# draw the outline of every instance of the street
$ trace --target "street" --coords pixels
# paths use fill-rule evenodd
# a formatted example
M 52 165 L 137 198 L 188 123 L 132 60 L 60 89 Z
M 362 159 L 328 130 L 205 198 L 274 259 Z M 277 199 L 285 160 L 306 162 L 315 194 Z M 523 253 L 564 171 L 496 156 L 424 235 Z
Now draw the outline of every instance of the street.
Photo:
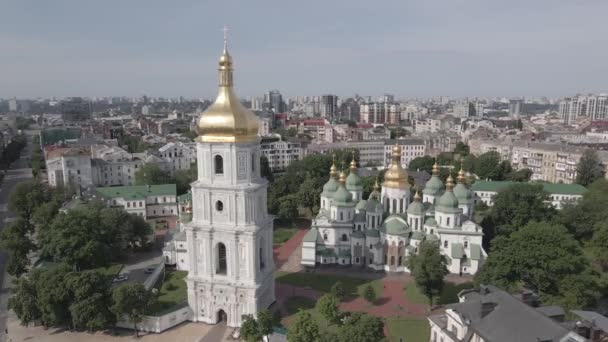
M 4 229 L 4 226 L 14 218 L 14 214 L 8 211 L 7 206 L 9 195 L 16 184 L 27 179 L 32 178 L 31 170 L 28 166 L 28 161 L 31 154 L 31 149 L 32 135 L 37 133 L 37 131 L 26 131 L 28 143 L 21 153 L 21 158 L 12 164 L 7 172 L 0 186 L 0 230 Z M 5 331 L 8 313 L 7 305 L 10 289 L 10 276 L 5 277 L 5 271 L 7 259 L 7 254 L 0 250 L 0 284 L 2 287 L 0 291 L 0 341 L 6 341 Z

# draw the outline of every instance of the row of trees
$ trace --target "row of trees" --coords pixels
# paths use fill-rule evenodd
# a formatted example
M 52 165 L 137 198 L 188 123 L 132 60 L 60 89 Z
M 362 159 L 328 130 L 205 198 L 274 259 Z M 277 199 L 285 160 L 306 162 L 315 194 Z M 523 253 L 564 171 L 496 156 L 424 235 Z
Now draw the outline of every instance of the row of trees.
M 20 158 L 21 152 L 26 145 L 27 145 L 27 141 L 25 135 L 18 135 L 13 137 L 9 143 L 4 147 L 0 156 L 0 165 L 2 166 L 3 170 L 7 170 L 11 164 Z
M 283 175 L 276 178 L 271 184 L 268 191 L 268 208 L 269 212 L 281 219 L 288 220 L 295 219 L 298 215 L 298 208 L 308 209 L 313 215 L 318 209 L 322 188 L 329 178 L 329 169 L 332 163 L 332 155 L 309 155 L 301 160 L 291 163 Z M 337 166 L 346 168 L 352 159 L 354 152 L 356 160 L 358 152 L 351 150 L 338 150 L 334 152 Z M 373 179 L 371 181 L 369 187 L 373 184 Z
M 25 273 L 29 264 L 28 254 L 38 250 L 42 259 L 66 263 L 74 270 L 78 270 L 106 266 L 123 256 L 129 250 L 145 244 L 152 230 L 142 217 L 127 213 L 122 209 L 107 208 L 100 204 L 85 204 L 72 209 L 65 213 L 58 211 L 67 196 L 62 189 L 51 189 L 36 180 L 18 183 L 10 195 L 8 206 L 11 211 L 18 215 L 17 219 L 9 224 L 0 234 L 0 245 L 8 254 L 7 272 L 18 277 Z
M 511 290 L 516 290 L 522 286 L 538 291 L 545 302 L 556 303 L 571 308 L 589 307 L 595 304 L 600 297 L 608 294 L 608 279 L 605 273 L 608 262 L 608 213 L 605 209 L 608 204 L 608 182 L 602 179 L 595 182 L 589 186 L 589 190 L 580 201 L 567 205 L 561 210 L 557 211 L 549 205 L 549 194 L 544 192 L 541 185 L 527 184 L 516 184 L 498 193 L 494 199 L 494 206 L 487 209 L 481 222 L 484 232 L 484 244 L 489 251 L 489 257 L 476 279 L 479 282 L 496 284 Z
M 183 170 L 176 170 L 173 177 L 171 176 L 169 172 L 161 169 L 155 164 L 144 164 L 135 174 L 135 184 L 140 185 L 176 184 L 176 186 L 178 195 L 184 194 L 190 190 L 190 185 L 197 177 L 197 163 L 192 163 L 189 169 Z
M 454 151 L 441 153 L 435 158 L 428 156 L 418 157 L 412 160 L 408 166 L 411 171 L 426 171 L 430 173 L 435 162 L 443 167 L 440 171 L 440 176 L 444 181 L 451 171 L 453 173 L 458 171 L 461 167 L 465 170 L 474 174 L 481 179 L 486 179 L 498 181 L 503 180 L 509 180 L 523 182 L 530 180 L 531 172 L 529 169 L 513 170 L 509 162 L 501 160 L 501 156 L 498 152 L 492 151 L 477 156 L 470 154 L 468 145 L 460 142 L 455 147 Z
M 92 331 L 103 330 L 115 327 L 117 321 L 126 316 L 133 324 L 137 335 L 137 323 L 142 322 L 143 316 L 156 299 L 155 295 L 140 283 L 129 283 L 113 288 L 111 286 L 113 274 L 107 274 L 99 270 L 92 270 L 80 272 L 74 272 L 72 268 L 64 263 L 47 268 L 38 268 L 31 271 L 27 277 L 22 277 L 16 280 L 13 295 L 9 300 L 9 307 L 13 310 L 24 325 L 34 322 L 39 322 L 46 327 L 67 327 L 71 329 Z
M 40 143 L 40 136 L 34 136 L 32 143 L 32 152 L 30 161 L 32 170 L 32 174 L 34 178 L 37 178 L 41 171 L 41 170 L 46 168 L 42 149 Z

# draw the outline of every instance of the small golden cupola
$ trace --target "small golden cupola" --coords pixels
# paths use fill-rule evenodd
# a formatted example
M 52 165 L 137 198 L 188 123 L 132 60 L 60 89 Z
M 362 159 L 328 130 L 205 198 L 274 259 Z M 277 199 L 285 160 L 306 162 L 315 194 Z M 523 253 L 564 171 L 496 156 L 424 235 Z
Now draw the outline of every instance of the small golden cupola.
M 402 189 L 406 189 L 410 187 L 408 180 L 408 175 L 406 170 L 402 168 L 401 163 L 401 148 L 398 144 L 392 147 L 391 155 L 392 159 L 391 164 L 386 172 L 384 176 L 384 180 L 381 186 L 388 188 Z
M 219 87 L 218 94 L 214 103 L 202 113 L 197 126 L 199 137 L 196 139 L 201 142 L 252 142 L 258 140 L 259 121 L 255 114 L 243 106 L 239 98 L 235 93 L 233 89 L 233 63 L 227 47 L 227 38 L 225 33 L 224 38 L 224 48 L 219 60 Z

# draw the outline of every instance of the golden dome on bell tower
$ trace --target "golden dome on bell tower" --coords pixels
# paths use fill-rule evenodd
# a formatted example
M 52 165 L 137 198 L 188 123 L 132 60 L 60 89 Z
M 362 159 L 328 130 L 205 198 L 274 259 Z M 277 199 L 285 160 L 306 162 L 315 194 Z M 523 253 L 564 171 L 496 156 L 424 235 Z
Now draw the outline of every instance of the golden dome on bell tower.
M 233 63 L 227 47 L 227 38 L 225 33 L 224 38 L 224 48 L 219 60 L 219 89 L 215 102 L 202 113 L 197 124 L 197 129 L 199 136 L 197 140 L 201 142 L 243 142 L 258 141 L 258 137 L 259 121 L 255 114 L 243 106 L 239 98 L 235 93 L 233 89 Z

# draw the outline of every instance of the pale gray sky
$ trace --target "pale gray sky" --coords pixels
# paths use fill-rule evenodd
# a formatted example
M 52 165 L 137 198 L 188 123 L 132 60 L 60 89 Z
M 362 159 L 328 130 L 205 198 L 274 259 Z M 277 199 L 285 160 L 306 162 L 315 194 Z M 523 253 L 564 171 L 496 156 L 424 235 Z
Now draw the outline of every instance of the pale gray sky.
M 278 89 L 287 95 L 317 95 L 323 93 L 377 95 L 387 92 L 400 96 L 510 96 L 539 95 L 558 96 L 590 91 L 608 91 L 608 0 L 397 0 L 393 1 L 323 0 L 288 1 L 114 0 L 94 1 L 72 0 L 4 0 L 0 8 L 0 97 L 146 95 L 164 96 L 211 97 L 215 95 L 217 58 L 221 50 L 223 24 L 229 25 L 231 51 L 235 60 L 237 91 L 242 96 L 258 95 L 269 89 Z

